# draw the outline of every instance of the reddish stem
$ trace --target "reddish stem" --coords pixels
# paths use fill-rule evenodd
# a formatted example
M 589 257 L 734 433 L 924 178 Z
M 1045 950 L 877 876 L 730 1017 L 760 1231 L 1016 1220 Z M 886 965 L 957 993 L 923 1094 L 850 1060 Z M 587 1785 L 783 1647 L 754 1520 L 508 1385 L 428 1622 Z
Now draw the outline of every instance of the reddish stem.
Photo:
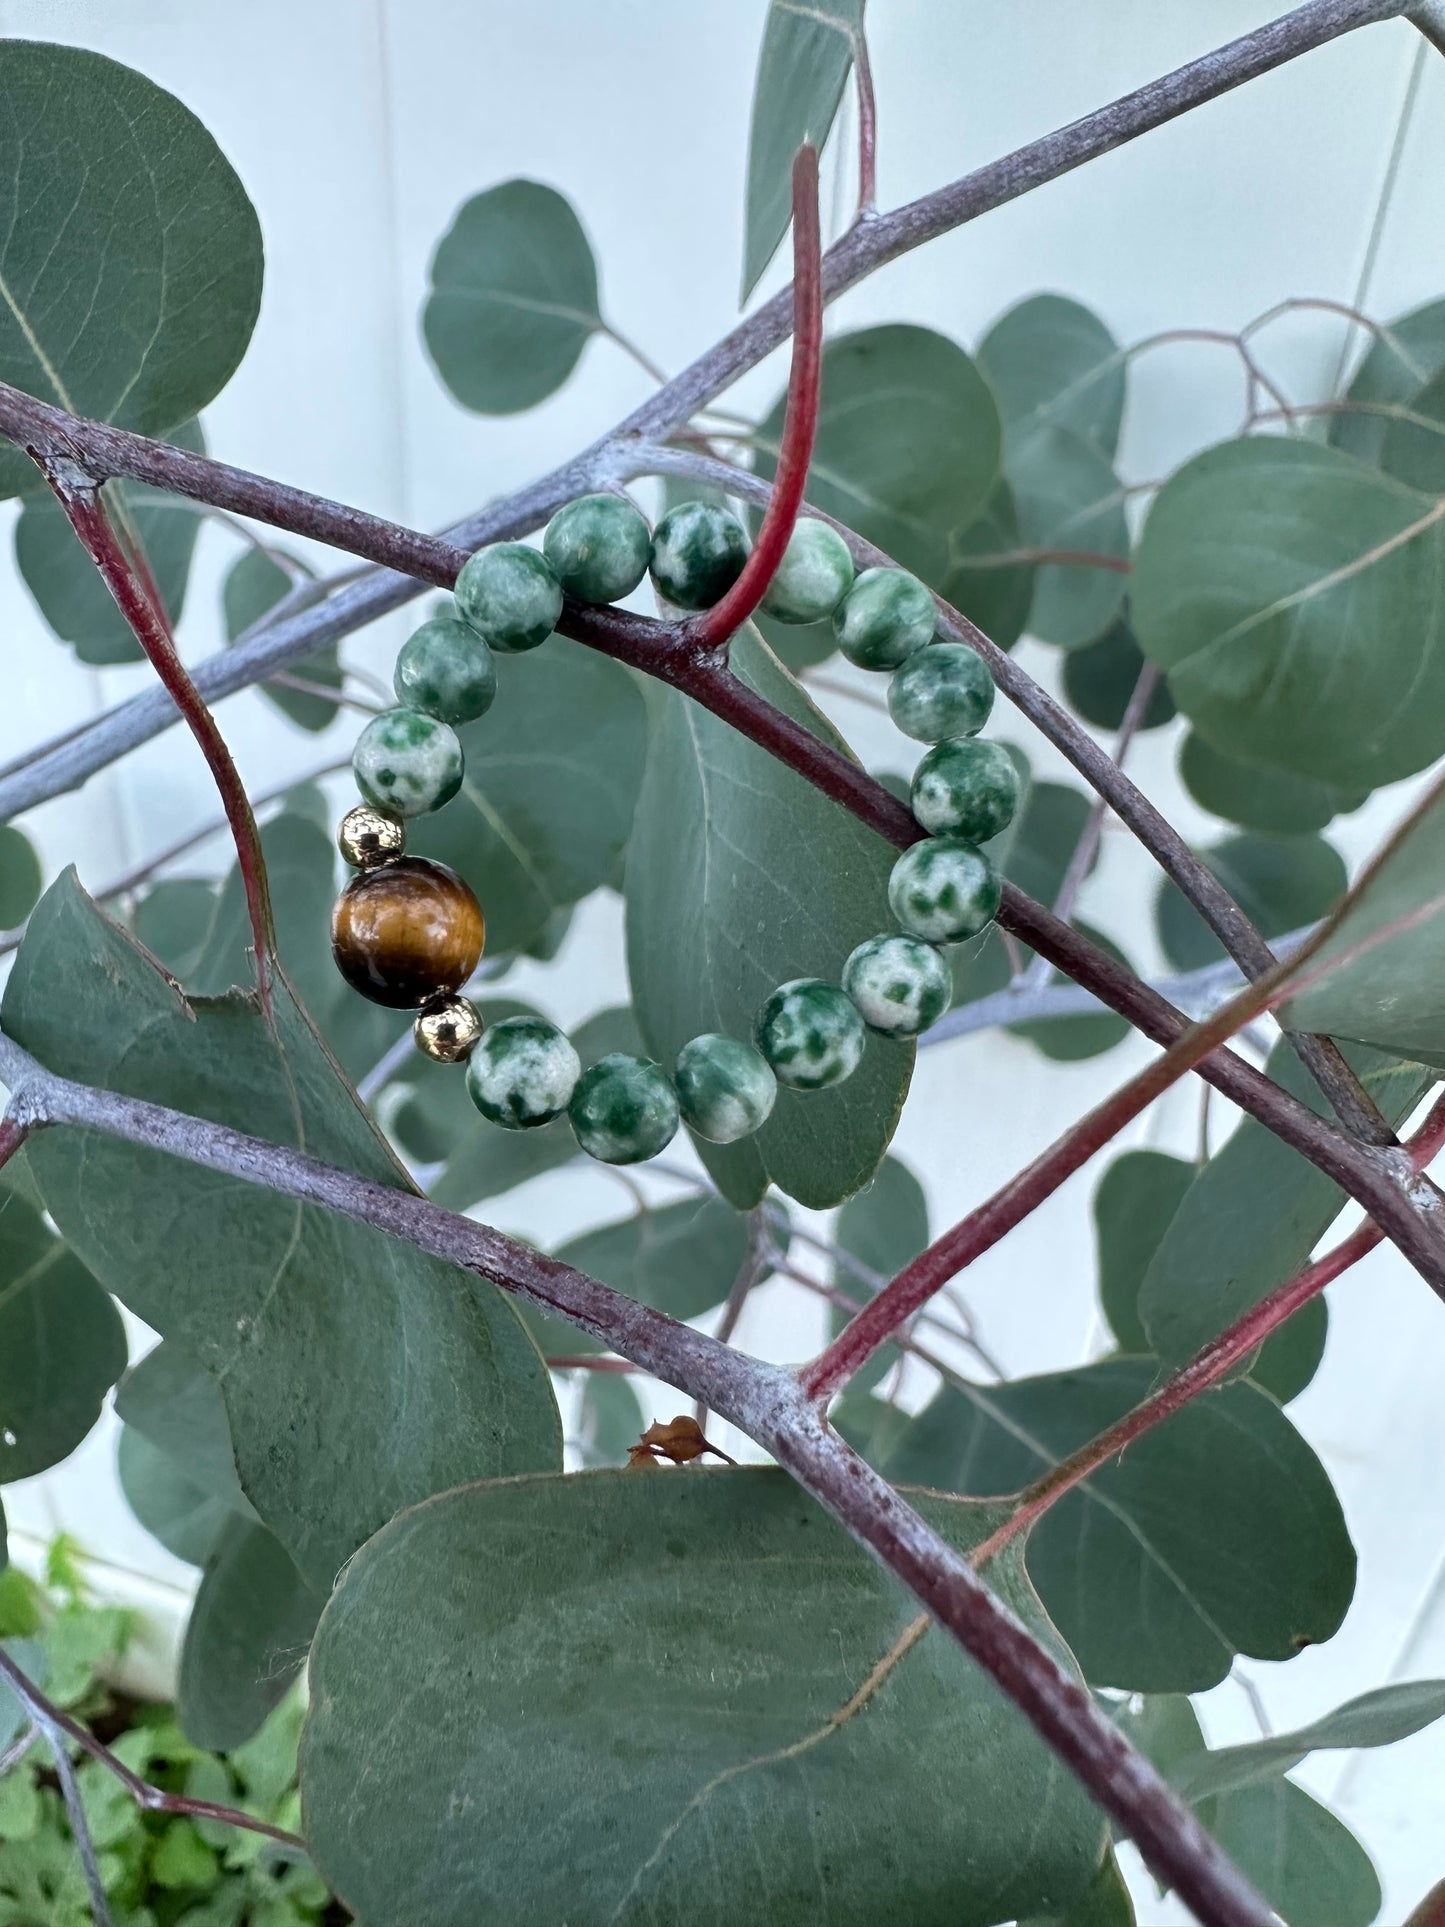
M 755 612 L 785 554 L 801 506 L 818 423 L 821 370 L 822 313 L 821 260 L 817 151 L 805 144 L 795 156 L 792 177 L 794 274 L 792 359 L 779 457 L 771 495 L 755 543 L 739 577 L 722 599 L 686 625 L 686 636 L 708 648 L 721 647 Z
M 0 1168 L 3 1168 L 22 1146 L 29 1134 L 29 1126 L 10 1115 L 0 1118 Z
M 49 484 L 157 674 L 195 737 L 216 783 L 236 847 L 255 949 L 258 993 L 268 1021 L 272 1019 L 270 964 L 273 946 L 272 921 L 259 833 L 246 792 L 223 736 L 181 661 L 147 564 L 143 575 L 110 518 L 99 490 L 92 481 L 76 479 L 52 456 L 37 458 Z

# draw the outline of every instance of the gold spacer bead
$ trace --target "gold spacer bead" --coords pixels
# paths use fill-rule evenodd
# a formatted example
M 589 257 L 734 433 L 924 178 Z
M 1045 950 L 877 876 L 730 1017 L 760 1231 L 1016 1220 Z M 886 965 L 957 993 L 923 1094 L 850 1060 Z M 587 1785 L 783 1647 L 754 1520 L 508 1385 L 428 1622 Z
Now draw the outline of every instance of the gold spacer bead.
M 475 1006 L 466 998 L 456 995 L 445 995 L 434 999 L 421 1010 L 413 1024 L 413 1035 L 417 1048 L 431 1060 L 441 1063 L 457 1063 L 468 1057 L 481 1037 L 483 1026 Z
M 350 809 L 338 828 L 337 842 L 341 855 L 348 865 L 359 870 L 369 870 L 403 855 L 405 850 L 405 830 L 400 821 L 365 803 Z

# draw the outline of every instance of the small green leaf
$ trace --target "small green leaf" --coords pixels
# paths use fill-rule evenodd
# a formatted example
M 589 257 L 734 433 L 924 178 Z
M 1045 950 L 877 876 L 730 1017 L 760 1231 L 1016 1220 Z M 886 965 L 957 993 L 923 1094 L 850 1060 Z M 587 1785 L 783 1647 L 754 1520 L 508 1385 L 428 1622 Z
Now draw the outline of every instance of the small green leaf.
M 1336 815 L 1352 813 L 1367 800 L 1368 790 L 1343 790 L 1326 782 L 1241 761 L 1216 748 L 1203 737 L 1192 732 L 1185 737 L 1180 754 L 1179 773 L 1185 787 L 1197 803 L 1214 814 L 1252 830 L 1282 836 L 1299 836 L 1325 828 Z
M 1199 1818 L 1244 1876 L 1255 1884 L 1281 1916 L 1300 1927 L 1367 1927 L 1378 1915 L 1382 1899 L 1380 1883 L 1367 1853 L 1343 1822 L 1301 1788 L 1283 1778 L 1202 1803 Z
M 979 515 L 950 537 L 948 561 L 942 580 L 935 585 L 945 601 L 975 624 L 1002 649 L 1011 650 L 1028 625 L 1038 570 L 1029 562 L 1000 563 L 999 558 L 1015 553 L 1023 543 L 1018 510 L 1009 482 L 1001 475 Z
M 138 1522 L 175 1557 L 189 1564 L 202 1567 L 211 1556 L 224 1529 L 236 1515 L 235 1510 L 191 1476 L 183 1462 L 167 1455 L 132 1426 L 123 1426 L 117 1446 L 117 1474 L 127 1501 Z
M 51 1215 L 96 1276 L 163 1336 L 173 1337 L 221 1383 L 242 1487 L 311 1578 L 324 1587 L 356 1546 L 399 1508 L 489 1466 L 519 1471 L 556 1463 L 560 1429 L 545 1372 L 511 1305 L 490 1285 L 338 1215 L 100 1134 L 58 1126 L 26 1147 Z M 54 1071 L 206 1116 L 284 1145 L 302 1140 L 312 1155 L 385 1185 L 405 1180 L 279 977 L 274 988 L 281 1047 L 249 997 L 186 1000 L 120 929 L 101 917 L 68 872 L 37 905 L 4 994 L 4 1029 Z
M 1344 895 L 1348 879 L 1344 861 L 1330 844 L 1315 836 L 1273 837 L 1245 833 L 1198 853 L 1263 936 L 1272 939 L 1322 919 Z M 1156 899 L 1156 920 L 1162 947 L 1171 965 L 1181 971 L 1191 971 L 1222 959 L 1226 953 L 1217 937 L 1172 881 L 1161 881 Z
M 1091 1013 L 1023 1021 L 1008 1025 L 1009 1033 L 1030 1041 L 1047 1059 L 1060 1062 L 1080 1061 L 1110 1051 L 1131 1034 L 1129 1021 L 1108 1010 Z M 1114 960 L 1130 969 L 1128 957 L 1109 936 L 1077 917 L 1073 925 Z M 1062 971 L 1052 970 L 1048 981 L 1056 985 L 1069 981 Z
M 445 386 L 464 407 L 486 415 L 507 415 L 528 410 L 560 388 L 574 368 L 589 337 L 604 327 L 599 305 L 596 265 L 587 236 L 569 201 L 553 187 L 516 178 L 477 195 L 462 205 L 435 252 L 422 322 L 426 347 Z
M 638 1021 L 652 1055 L 668 1066 L 689 1038 L 712 1030 L 748 1040 L 760 1006 L 780 983 L 811 974 L 834 979 L 857 942 L 893 926 L 885 895 L 892 853 L 886 844 L 791 770 L 680 695 L 654 684 L 647 691 L 651 730 L 646 771 L 626 873 L 628 962 Z M 718 1187 L 741 1210 L 758 1203 L 770 1183 L 815 1209 L 837 1204 L 867 1183 L 888 1147 L 911 1075 L 913 1046 L 871 1036 L 860 1066 L 846 1082 L 821 1093 L 780 1090 L 773 1116 L 755 1137 L 727 1147 L 698 1142 L 699 1154 Z M 841 741 L 756 636 L 745 631 L 732 644 L 732 667 L 748 684 L 835 748 Z
M 132 920 L 133 932 L 140 943 L 180 982 L 187 982 L 212 936 L 218 912 L 220 887 L 205 878 L 175 878 L 154 883 L 136 905 Z
M 24 501 L 14 529 L 17 566 L 45 621 L 61 640 L 73 646 L 80 662 L 101 665 L 141 660 L 145 654 L 57 499 L 47 491 Z M 181 615 L 202 512 L 193 504 L 174 495 L 135 483 L 114 481 L 107 486 L 133 522 L 173 626 Z M 190 420 L 168 438 L 177 446 L 203 454 L 205 446 L 200 424 Z M 0 454 L 0 477 L 9 451 Z
M 227 642 L 231 645 L 278 606 L 294 590 L 296 578 L 260 548 L 248 547 L 227 572 L 222 589 L 222 606 Z M 339 712 L 339 703 L 320 695 L 267 680 L 260 685 L 262 694 L 300 728 L 315 734 L 328 726 Z M 287 672 L 307 681 L 340 691 L 343 685 L 336 642 L 292 662 Z M 304 577 L 312 576 L 311 568 L 291 557 L 295 569 Z
M 952 539 L 974 522 L 992 498 L 999 475 L 1001 432 L 996 403 L 976 365 L 956 343 L 930 329 L 892 323 L 839 337 L 827 345 L 823 358 L 821 405 L 808 491 L 808 501 L 881 548 L 894 561 L 939 588 L 953 566 Z M 782 397 L 758 430 L 757 473 L 772 480 L 783 422 Z
M 1435 495 L 1445 489 L 1445 369 L 1438 370 L 1408 402 L 1408 413 L 1388 421 L 1379 463 L 1386 472 L 1410 487 Z
M 195 415 L 225 386 L 244 353 L 259 309 L 263 245 L 254 210 L 232 168 L 205 127 L 179 101 L 139 73 L 82 48 L 11 38 L 0 43 L 0 174 L 11 186 L 10 212 L 0 246 L 0 378 L 73 412 L 150 435 L 167 435 Z M 38 488 L 39 472 L 22 449 L 0 448 L 0 496 Z
M 843 1205 L 833 1235 L 839 1248 L 887 1283 L 929 1244 L 928 1200 L 918 1179 L 902 1161 L 891 1155 L 884 1158 L 869 1186 Z M 875 1385 L 897 1361 L 896 1347 L 883 1346 L 850 1382 L 858 1392 Z M 860 1305 L 874 1294 L 870 1285 L 849 1267 L 835 1260 L 832 1268 L 834 1288 Z M 828 1309 L 830 1335 L 837 1336 L 851 1315 L 835 1304 Z
M 1303 440 L 1274 437 L 1223 444 L 1186 463 L 1159 492 L 1135 560 L 1130 607 L 1141 648 L 1168 673 L 1174 700 L 1199 732 L 1232 756 L 1348 789 L 1369 788 L 1417 772 L 1445 751 L 1445 606 L 1438 589 L 1445 563 L 1445 518 L 1438 503 L 1333 448 Z
M 1445 364 L 1445 300 L 1435 300 L 1391 321 L 1379 335 L 1374 337 L 1351 382 L 1346 399 L 1354 406 L 1328 417 L 1328 441 L 1366 461 L 1379 461 L 1391 424 L 1391 410 L 1412 407 L 1418 393 Z
M 1359 895 L 1323 947 L 1302 966 L 1302 987 L 1281 1010 L 1282 1020 L 1294 1026 L 1360 1039 L 1435 1064 L 1445 1060 L 1445 915 L 1445 869 L 1445 800 L 1444 796 L 1424 809 L 1387 850 L 1382 862 L 1363 878 Z
M 584 1466 L 591 1468 L 615 1468 L 626 1465 L 628 1449 L 639 1441 L 647 1421 L 635 1390 L 626 1374 L 586 1372 L 579 1414 L 579 1445 Z
M 1381 1747 L 1395 1744 L 1445 1716 L 1445 1680 L 1419 1680 L 1389 1685 L 1359 1696 L 1301 1729 L 1193 1756 L 1171 1776 L 1178 1789 L 1192 1802 L 1275 1779 L 1287 1773 L 1314 1751 Z
M 1110 1850 L 1106 1854 L 1094 1879 L 1086 1893 L 1063 1913 L 1032 1917 L 1019 1923 L 1019 1927 L 1135 1927 L 1135 1915 L 1131 1897 L 1114 1853 Z
M 116 1393 L 115 1408 L 124 1425 L 118 1451 L 118 1465 L 123 1489 L 139 1521 L 176 1556 L 199 1566 L 206 1562 L 226 1521 L 237 1514 L 254 1521 L 256 1516 L 239 1483 L 222 1392 L 218 1382 L 171 1340 L 158 1346 L 127 1373 Z
M 227 1524 L 205 1568 L 186 1629 L 180 1662 L 178 1713 L 184 1732 L 195 1744 L 219 1751 L 250 1739 L 284 1695 L 302 1664 L 327 1594 L 324 1589 L 308 1584 L 278 1540 L 266 1529 L 236 1516 Z
M 1062 672 L 1064 692 L 1069 704 L 1083 720 L 1110 731 L 1119 729 L 1146 661 L 1126 620 L 1122 618 L 1097 641 L 1066 654 Z M 1176 712 L 1166 679 L 1159 678 L 1139 726 L 1143 731 L 1160 727 L 1173 720 Z
M 1346 1201 L 1344 1193 L 1334 1182 L 1255 1120 L 1246 1119 L 1195 1180 L 1151 1261 L 1138 1297 L 1138 1310 L 1154 1351 L 1168 1366 L 1182 1364 L 1273 1289 L 1302 1267 Z M 1354 1046 L 1345 1055 L 1392 1126 L 1407 1115 L 1431 1081 L 1418 1067 Z M 1325 1115 L 1325 1100 L 1285 1039 L 1271 1051 L 1266 1073 L 1317 1113 Z
M 1249 1383 L 1236 1383 L 1199 1398 L 1150 1431 L 1051 1507 L 1028 1534 L 1027 1571 L 1092 1684 L 1145 1692 L 1201 1690 L 1225 1677 L 1237 1653 L 1280 1660 L 1335 1633 L 1353 1594 L 1356 1560 L 1338 1501 L 1319 1461 L 1274 1400 Z M 880 1467 L 887 1477 L 985 1497 L 1016 1493 L 1140 1403 L 1158 1382 L 1152 1359 L 1114 1358 L 1072 1371 L 985 1387 L 944 1386 L 916 1420 L 887 1440 Z
M 789 228 L 791 220 L 791 166 L 798 148 L 809 142 L 821 153 L 829 136 L 854 58 L 854 36 L 862 31 L 865 0 L 812 0 L 805 7 L 794 0 L 771 0 L 763 35 L 754 90 L 749 146 L 741 302 L 746 302 Z
M 126 1366 L 126 1338 L 118 1311 L 108 1294 L 30 1203 L 12 1191 L 0 1192 L 0 1483 L 30 1477 L 67 1457 L 93 1427 L 107 1393 Z
M 932 1633 L 903 1656 L 858 1717 L 828 1724 L 890 1650 L 916 1610 L 900 1588 L 779 1470 L 762 1468 L 540 1478 L 471 1486 L 406 1514 L 351 1562 L 317 1631 L 300 1771 L 309 1842 L 322 1872 L 373 1927 L 511 1927 L 520 1920 L 707 1921 L 711 1927 L 869 1926 L 890 1915 L 917 1927 L 969 1927 L 1067 1907 L 1091 1880 L 1103 1846 L 1099 1812 L 984 1672 L 951 1641 Z M 928 1494 L 914 1501 L 956 1547 L 978 1543 L 997 1511 Z M 1005 1556 L 988 1575 L 1009 1608 L 1061 1655 L 1018 1561 Z
M 22 924 L 39 897 L 42 883 L 42 873 L 38 856 L 26 833 L 12 825 L 0 825 L 0 929 L 12 929 Z

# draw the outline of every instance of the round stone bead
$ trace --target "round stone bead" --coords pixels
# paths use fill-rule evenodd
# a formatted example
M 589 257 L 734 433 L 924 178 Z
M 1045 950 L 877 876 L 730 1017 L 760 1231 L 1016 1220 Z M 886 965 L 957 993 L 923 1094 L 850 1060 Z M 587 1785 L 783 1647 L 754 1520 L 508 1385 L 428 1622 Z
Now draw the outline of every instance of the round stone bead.
M 395 667 L 394 686 L 399 703 L 453 726 L 478 719 L 491 707 L 496 691 L 496 672 L 489 646 L 471 625 L 457 617 L 441 615 L 424 622 L 401 647 Z
M 912 738 L 929 743 L 975 735 L 989 718 L 995 697 L 994 681 L 980 656 L 967 645 L 941 642 L 916 652 L 891 678 L 888 693 L 888 708 L 897 727 Z
M 581 496 L 559 510 L 548 524 L 543 537 L 543 552 L 563 590 L 585 604 L 606 604 L 623 598 L 640 584 L 651 560 L 651 540 L 645 518 L 629 500 L 609 492 Z
M 394 817 L 365 804 L 356 806 L 345 815 L 338 829 L 337 846 L 346 864 L 357 869 L 367 869 L 386 862 L 405 853 L 405 832 L 402 823 Z
M 935 606 L 931 594 L 917 578 L 903 570 L 874 567 L 861 573 L 834 615 L 834 630 L 841 652 L 857 666 L 870 669 L 895 669 L 931 640 L 935 622 Z
M 502 1020 L 487 1031 L 468 1058 L 467 1091 L 479 1111 L 492 1122 L 508 1129 L 529 1129 L 546 1124 L 567 1109 L 581 1074 L 580 1060 L 571 1042 L 559 1029 L 539 1018 L 519 1016 Z
M 460 572 L 454 590 L 459 612 L 491 648 L 502 653 L 519 653 L 539 646 L 553 631 L 562 611 L 562 589 L 547 559 L 537 550 L 519 541 L 486 546 L 471 556 Z
M 567 1110 L 580 1148 L 598 1161 L 631 1165 L 659 1154 L 671 1141 L 680 1125 L 677 1095 L 660 1066 L 650 1060 L 619 1052 L 606 1055 L 581 1076 Z
M 954 834 L 979 844 L 999 834 L 1013 819 L 1021 793 L 1020 775 L 1009 753 L 996 742 L 974 739 L 940 742 L 921 760 L 913 779 L 911 796 L 914 816 L 923 827 L 935 835 Z
M 762 610 L 783 623 L 800 624 L 823 620 L 832 615 L 854 584 L 854 564 L 842 536 L 826 524 L 808 517 L 796 523 L 785 553 L 762 599 Z
M 706 502 L 688 502 L 671 509 L 658 524 L 652 538 L 650 573 L 659 597 L 678 608 L 693 611 L 710 607 L 724 596 L 737 579 L 748 557 L 748 540 L 741 523 L 727 511 Z
M 773 1109 L 777 1091 L 776 1079 L 766 1060 L 752 1047 L 723 1034 L 711 1033 L 692 1038 L 678 1053 L 673 1078 L 683 1119 L 698 1136 L 715 1143 L 733 1143 L 760 1129 Z
M 780 1082 L 798 1090 L 818 1090 L 844 1081 L 857 1067 L 867 1041 L 863 1023 L 851 1001 L 839 987 L 818 979 L 799 979 L 785 984 L 773 992 L 760 1011 L 755 1030 L 758 1047 Z
M 1001 897 L 1001 881 L 990 859 L 970 843 L 954 836 L 923 840 L 902 853 L 892 868 L 888 889 L 890 907 L 907 932 L 929 943 L 956 942 L 977 934 L 995 917 Z
M 849 955 L 842 974 L 843 987 L 869 1028 L 894 1038 L 915 1037 L 930 1027 L 947 1009 L 952 997 L 952 978 L 947 965 L 934 947 L 916 938 L 891 933 L 866 940 Z
M 339 971 L 352 987 L 373 1001 L 390 1008 L 417 1009 L 441 995 L 457 991 L 475 970 L 483 949 L 486 926 L 480 906 L 468 884 L 447 866 L 424 858 L 403 858 L 360 873 L 346 885 L 332 915 L 332 949 Z
M 413 1026 L 413 1039 L 419 1051 L 434 1062 L 450 1064 L 465 1061 L 482 1034 L 482 1024 L 475 1006 L 466 998 L 456 995 L 446 995 L 432 1000 L 418 1013 Z
M 353 755 L 353 769 L 360 790 L 377 809 L 404 819 L 439 809 L 459 792 L 463 775 L 463 751 L 451 726 L 412 707 L 397 707 L 377 715 L 360 734 Z

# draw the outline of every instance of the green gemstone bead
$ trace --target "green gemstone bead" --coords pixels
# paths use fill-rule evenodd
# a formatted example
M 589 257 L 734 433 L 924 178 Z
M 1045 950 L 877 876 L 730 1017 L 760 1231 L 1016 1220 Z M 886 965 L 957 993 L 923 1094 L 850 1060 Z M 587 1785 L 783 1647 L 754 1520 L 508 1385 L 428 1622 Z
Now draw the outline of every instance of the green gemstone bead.
M 775 990 L 760 1011 L 755 1030 L 757 1046 L 780 1082 L 799 1090 L 817 1090 L 840 1083 L 854 1072 L 862 1056 L 866 1039 L 864 1024 L 850 1000 L 839 987 L 818 979 L 797 979 Z
M 757 1131 L 770 1116 L 778 1091 L 773 1071 L 757 1050 L 726 1035 L 711 1033 L 692 1038 L 678 1054 L 673 1075 L 683 1119 L 698 1136 L 715 1143 L 733 1143 Z
M 748 557 L 748 540 L 741 523 L 728 512 L 710 503 L 688 502 L 671 509 L 659 522 L 652 538 L 650 572 L 658 595 L 679 609 L 696 610 L 707 608 L 720 601 L 737 579 Z
M 402 819 L 439 810 L 459 792 L 464 770 L 462 747 L 450 725 L 409 706 L 385 711 L 368 723 L 358 740 L 353 755 L 353 769 L 362 795 L 375 807 Z
M 962 838 L 944 837 L 921 841 L 902 853 L 892 868 L 888 889 L 890 907 L 905 931 L 931 944 L 960 941 L 978 933 L 995 917 L 1003 890 L 998 873 L 987 856 Z
M 917 652 L 891 677 L 888 693 L 889 711 L 896 726 L 912 738 L 929 743 L 975 735 L 989 719 L 995 697 L 994 681 L 980 656 L 966 645 L 940 642 Z
M 888 934 L 868 939 L 851 953 L 842 972 L 842 986 L 869 1028 L 894 1038 L 918 1036 L 938 1020 L 951 1003 L 953 984 L 947 964 L 931 945 L 911 936 Z
M 399 703 L 452 725 L 474 721 L 490 709 L 496 693 L 496 671 L 488 645 L 470 624 L 457 617 L 442 615 L 423 623 L 407 640 L 398 655 L 393 681 Z
M 914 817 L 932 835 L 958 835 L 973 843 L 981 843 L 999 834 L 1013 819 L 1021 795 L 1021 779 L 1011 756 L 996 742 L 973 739 L 940 742 L 921 760 L 913 779 L 911 796 Z
M 548 524 L 543 537 L 544 556 L 564 591 L 581 602 L 603 605 L 623 598 L 638 586 L 647 571 L 651 555 L 651 540 L 645 519 L 628 499 L 608 493 L 594 493 L 576 499 L 557 512 Z
M 460 613 L 494 650 L 504 653 L 519 653 L 539 646 L 554 631 L 563 607 L 562 589 L 547 559 L 535 549 L 521 542 L 506 542 L 482 548 L 470 557 L 458 576 L 454 591 Z
M 854 584 L 854 563 L 842 536 L 826 524 L 810 518 L 797 522 L 782 559 L 762 599 L 763 612 L 789 625 L 809 623 L 831 617 Z
M 502 1020 L 485 1032 L 467 1061 L 467 1091 L 479 1111 L 490 1121 L 507 1129 L 529 1129 L 544 1125 L 567 1110 L 581 1074 L 581 1063 L 573 1045 L 559 1029 L 539 1018 L 519 1016 Z
M 870 669 L 894 669 L 925 646 L 933 635 L 936 611 L 931 593 L 915 576 L 898 569 L 872 568 L 861 573 L 834 615 L 834 629 L 841 652 L 857 666 Z
M 677 1095 L 660 1066 L 649 1060 L 620 1052 L 606 1055 L 581 1076 L 569 1106 L 569 1115 L 580 1149 L 602 1162 L 630 1165 L 658 1155 L 671 1141 L 680 1125 Z

